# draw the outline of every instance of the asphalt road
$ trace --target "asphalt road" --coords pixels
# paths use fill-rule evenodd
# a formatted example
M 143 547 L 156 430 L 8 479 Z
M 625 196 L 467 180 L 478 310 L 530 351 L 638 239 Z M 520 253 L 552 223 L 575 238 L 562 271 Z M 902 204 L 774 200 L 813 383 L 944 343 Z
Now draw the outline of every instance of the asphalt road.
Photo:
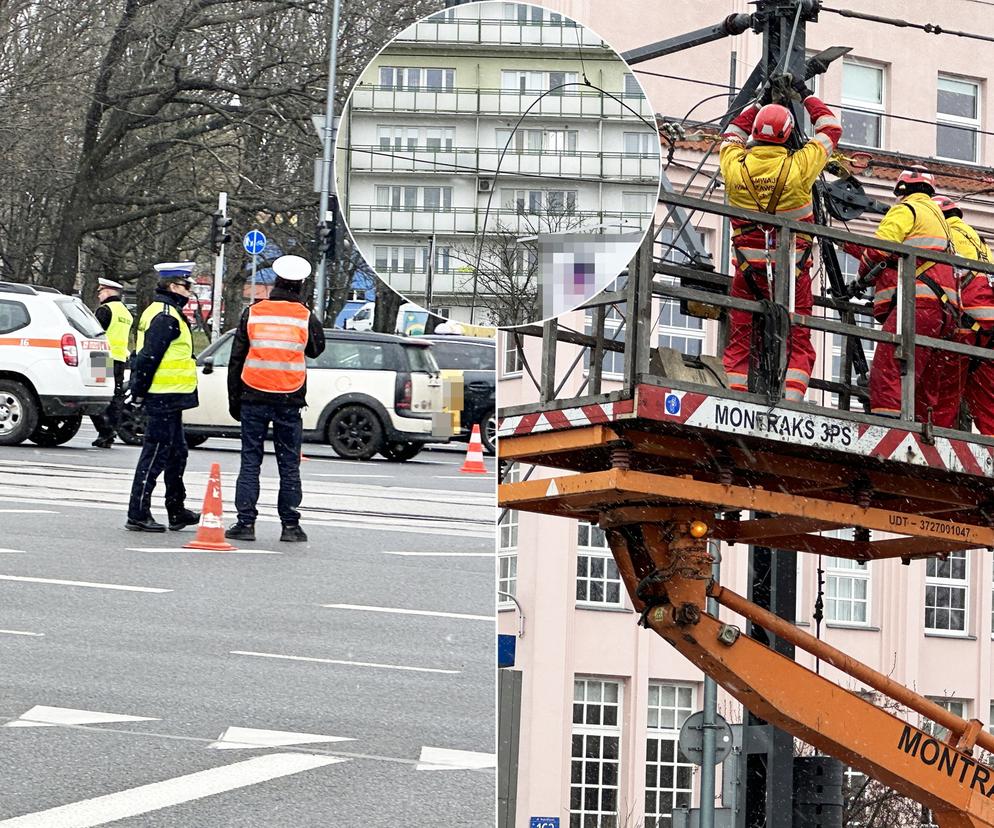
M 488 828 L 494 824 L 494 661 L 493 460 L 486 475 L 460 475 L 465 446 L 426 451 L 408 463 L 341 461 L 326 447 L 305 445 L 303 524 L 311 539 L 307 544 L 279 544 L 275 460 L 267 455 L 257 541 L 232 554 L 181 549 L 195 530 L 159 535 L 125 532 L 125 504 L 138 449 L 119 445 L 105 452 L 88 446 L 95 433 L 87 425 L 69 445 L 46 450 L 30 444 L 0 450 L 0 828 L 55 828 L 59 826 L 339 828 L 466 826 Z M 191 454 L 186 479 L 192 508 L 200 508 L 211 462 L 220 462 L 227 523 L 231 522 L 238 442 L 213 439 Z M 160 496 L 153 509 L 164 520 Z

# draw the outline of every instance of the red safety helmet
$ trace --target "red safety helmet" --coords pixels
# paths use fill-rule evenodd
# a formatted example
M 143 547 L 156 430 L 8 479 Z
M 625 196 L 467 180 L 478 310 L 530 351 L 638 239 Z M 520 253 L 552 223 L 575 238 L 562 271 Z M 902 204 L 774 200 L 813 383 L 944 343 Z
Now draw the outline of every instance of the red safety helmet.
M 903 170 L 899 176 L 895 185 L 894 194 L 900 194 L 905 190 L 907 185 L 918 183 L 925 184 L 931 191 L 934 195 L 934 176 L 924 167 L 916 165 L 908 169 Z
M 779 144 L 785 143 L 793 130 L 794 120 L 790 111 L 784 106 L 777 104 L 767 104 L 760 109 L 755 118 L 752 130 L 752 136 L 754 140 L 763 142 Z
M 956 203 L 946 196 L 937 195 L 932 197 L 932 201 L 936 203 L 944 214 L 950 213 L 961 208 Z

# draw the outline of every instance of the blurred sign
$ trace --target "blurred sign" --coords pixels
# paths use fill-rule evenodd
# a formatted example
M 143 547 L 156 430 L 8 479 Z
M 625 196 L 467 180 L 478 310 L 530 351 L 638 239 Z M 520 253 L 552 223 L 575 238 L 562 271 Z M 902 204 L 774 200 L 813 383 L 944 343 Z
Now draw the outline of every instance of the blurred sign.
M 513 667 L 515 662 L 516 640 L 516 636 L 509 634 L 499 634 L 497 644 L 498 664 L 498 668 Z

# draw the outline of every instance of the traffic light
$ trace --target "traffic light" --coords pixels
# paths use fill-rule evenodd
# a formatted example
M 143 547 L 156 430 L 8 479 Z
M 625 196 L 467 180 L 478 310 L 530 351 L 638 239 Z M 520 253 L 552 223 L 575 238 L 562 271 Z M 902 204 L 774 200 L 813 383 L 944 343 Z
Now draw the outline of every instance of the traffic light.
M 222 246 L 231 241 L 231 234 L 228 229 L 232 223 L 232 219 L 227 217 L 222 212 L 218 211 L 212 215 L 212 221 L 210 239 L 210 248 L 215 255 L 220 255 Z
M 336 249 L 337 222 L 334 217 L 330 220 L 326 221 L 320 223 L 318 229 L 318 255 L 330 260 L 335 257 Z

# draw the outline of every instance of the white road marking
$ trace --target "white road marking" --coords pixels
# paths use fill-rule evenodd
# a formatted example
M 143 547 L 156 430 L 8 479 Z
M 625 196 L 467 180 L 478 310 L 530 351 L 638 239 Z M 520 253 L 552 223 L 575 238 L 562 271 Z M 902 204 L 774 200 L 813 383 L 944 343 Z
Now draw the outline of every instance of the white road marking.
M 348 761 L 346 759 L 298 753 L 274 753 L 255 757 L 232 764 L 193 773 L 1 821 L 0 828 L 88 828 L 147 813 L 183 803 L 328 765 Z
M 399 556 L 439 557 L 488 557 L 493 558 L 496 553 L 492 552 L 432 552 L 410 551 L 383 551 L 384 554 Z
M 0 580 L 35 583 L 75 586 L 125 591 L 156 593 L 168 593 L 174 590 L 168 589 L 135 586 L 67 580 L 5 575 L 0 575 Z
M 436 611 L 418 610 L 345 604 L 322 604 L 321 606 L 326 608 L 348 610 L 411 615 L 444 617 L 464 620 L 495 621 L 495 616 L 455 613 Z
M 0 629 L 0 634 L 20 636 L 39 637 L 43 637 L 45 633 L 41 633 L 22 631 Z
M 61 514 L 58 512 L 53 510 L 35 509 L 0 509 L 0 514 Z
M 305 733 L 237 727 L 229 727 L 217 738 L 219 739 L 206 747 L 220 750 L 243 749 L 255 749 L 269 747 L 278 747 L 301 744 L 354 741 L 352 738 Z
M 332 664 L 404 671 L 446 674 L 458 674 L 462 671 L 456 670 L 431 668 L 352 661 L 327 659 L 321 658 L 286 655 L 247 651 L 231 651 L 232 654 L 266 658 L 308 662 Z
M 416 769 L 420 771 L 473 769 L 496 768 L 496 754 L 423 746 Z
M 342 477 L 352 479 L 358 478 L 369 479 L 373 478 L 384 479 L 391 479 L 395 476 L 389 475 L 365 474 L 343 473 L 316 473 L 312 476 L 321 477 Z
M 488 471 L 482 479 L 476 473 L 459 476 L 434 476 L 433 479 L 456 480 L 478 480 L 488 482 L 493 482 L 494 472 Z
M 38 705 L 33 707 L 15 720 L 5 723 L 3 727 L 49 727 L 63 725 L 81 725 L 139 721 L 156 721 L 160 719 L 149 717 L 143 717 L 121 714 Z
M 4 548 L 0 548 L 0 554 L 26 554 L 26 550 L 12 549 Z
M 125 551 L 148 552 L 171 552 L 194 553 L 208 553 L 212 555 L 217 555 L 218 553 L 212 550 L 191 549 L 184 547 L 128 547 Z M 269 550 L 250 548 L 252 549 L 237 549 L 224 551 L 222 555 L 239 554 L 263 554 L 278 555 L 283 553 L 279 551 Z

